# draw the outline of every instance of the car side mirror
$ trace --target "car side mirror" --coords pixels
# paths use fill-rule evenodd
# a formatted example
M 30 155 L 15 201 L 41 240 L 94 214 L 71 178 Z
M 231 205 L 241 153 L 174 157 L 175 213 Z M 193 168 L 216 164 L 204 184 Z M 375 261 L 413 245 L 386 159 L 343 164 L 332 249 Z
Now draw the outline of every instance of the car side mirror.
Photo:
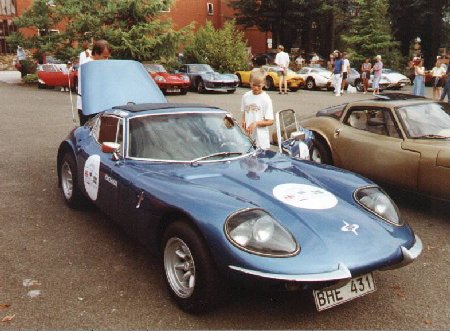
M 114 161 L 118 161 L 120 158 L 118 151 L 120 147 L 120 144 L 113 142 L 103 142 L 102 145 L 102 152 L 110 154 L 112 154 L 112 158 Z

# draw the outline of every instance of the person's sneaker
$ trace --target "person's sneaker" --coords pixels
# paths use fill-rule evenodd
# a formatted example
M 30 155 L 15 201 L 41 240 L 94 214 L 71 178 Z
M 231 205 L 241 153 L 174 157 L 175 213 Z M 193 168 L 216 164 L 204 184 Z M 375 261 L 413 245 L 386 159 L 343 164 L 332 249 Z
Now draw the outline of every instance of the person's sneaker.
M 338 97 L 341 95 L 338 93 L 336 93 L 335 96 Z
M 63 88 L 62 87 L 60 91 L 63 92 L 66 90 Z

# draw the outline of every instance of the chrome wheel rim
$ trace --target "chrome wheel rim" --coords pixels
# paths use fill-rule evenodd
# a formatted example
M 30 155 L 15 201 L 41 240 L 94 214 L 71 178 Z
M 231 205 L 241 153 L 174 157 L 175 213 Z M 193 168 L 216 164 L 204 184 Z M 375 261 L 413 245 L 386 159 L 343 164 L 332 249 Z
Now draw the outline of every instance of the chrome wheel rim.
M 69 163 L 68 165 L 68 162 L 64 162 L 61 169 L 61 184 L 64 196 L 68 200 L 72 197 L 73 191 L 73 178 Z
M 314 82 L 312 80 L 308 80 L 307 84 L 307 88 L 309 89 L 313 89 L 314 85 Z
M 167 243 L 164 250 L 164 265 L 166 276 L 170 285 L 170 286 L 177 296 L 183 298 L 188 298 L 193 294 L 195 285 L 195 264 L 190 250 L 183 240 L 176 238 L 170 238 Z
M 321 157 L 320 153 L 318 149 L 313 147 L 311 155 L 311 159 L 315 162 L 318 163 L 322 163 L 321 158 Z

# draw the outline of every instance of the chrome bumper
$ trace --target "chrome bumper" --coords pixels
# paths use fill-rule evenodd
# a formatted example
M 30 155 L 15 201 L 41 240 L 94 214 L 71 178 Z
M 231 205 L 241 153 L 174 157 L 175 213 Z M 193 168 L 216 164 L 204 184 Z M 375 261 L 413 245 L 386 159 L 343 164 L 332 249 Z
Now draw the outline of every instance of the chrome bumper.
M 409 249 L 405 248 L 406 247 L 401 246 L 401 250 L 403 255 L 403 259 L 400 263 L 380 269 L 381 270 L 388 270 L 400 268 L 409 264 L 415 260 L 421 254 L 423 247 L 423 245 L 421 240 L 416 234 L 415 236 L 415 242 L 413 246 Z

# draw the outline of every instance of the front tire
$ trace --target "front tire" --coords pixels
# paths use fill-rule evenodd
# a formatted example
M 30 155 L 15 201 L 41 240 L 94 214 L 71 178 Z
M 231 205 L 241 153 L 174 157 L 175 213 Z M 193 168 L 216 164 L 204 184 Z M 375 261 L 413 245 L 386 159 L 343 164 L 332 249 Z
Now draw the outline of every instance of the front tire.
M 169 225 L 164 233 L 162 243 L 162 260 L 164 268 L 166 284 L 171 296 L 180 308 L 184 311 L 190 313 L 198 313 L 208 311 L 216 306 L 220 297 L 219 293 L 221 288 L 218 274 L 208 249 L 201 236 L 192 226 L 183 221 L 178 221 Z
M 363 92 L 364 90 L 364 86 L 362 80 L 359 79 L 355 81 L 355 86 L 358 92 Z
M 87 206 L 87 202 L 80 190 L 78 184 L 77 167 L 75 159 L 73 155 L 69 152 L 67 152 L 62 159 L 60 167 L 60 183 L 61 191 L 66 203 L 70 208 L 77 209 L 83 209 Z
M 205 93 L 206 91 L 205 85 L 202 79 L 200 79 L 197 84 L 197 92 L 200 93 Z
M 265 89 L 268 90 L 273 90 L 274 88 L 274 82 L 272 78 L 271 77 L 267 77 L 265 81 Z
M 308 78 L 306 82 L 306 89 L 311 90 L 315 89 L 316 85 L 315 86 L 315 82 L 313 78 Z
M 328 148 L 325 143 L 324 143 L 320 140 L 315 139 L 313 142 L 313 145 L 310 151 L 310 159 L 316 163 L 332 165 L 332 159 L 331 154 Z

